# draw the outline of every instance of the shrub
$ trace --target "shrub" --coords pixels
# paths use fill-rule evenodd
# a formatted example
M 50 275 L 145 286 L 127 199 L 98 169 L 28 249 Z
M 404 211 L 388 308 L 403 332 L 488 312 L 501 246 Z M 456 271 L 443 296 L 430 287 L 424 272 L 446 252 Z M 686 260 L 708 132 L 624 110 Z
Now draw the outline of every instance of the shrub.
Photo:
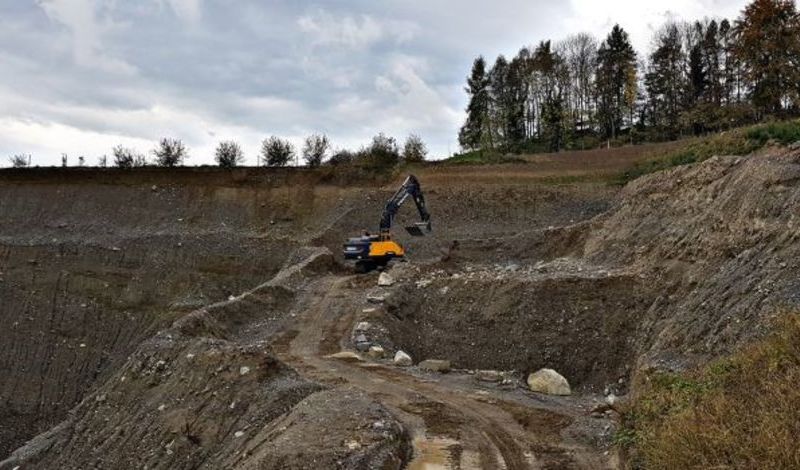
M 165 167 L 174 167 L 182 164 L 187 157 L 187 150 L 180 139 L 162 138 L 157 147 L 153 152 L 157 165 Z
M 406 140 L 403 149 L 403 159 L 407 162 L 411 163 L 416 162 L 424 162 L 428 152 L 426 146 L 420 137 L 415 134 L 410 134 Z
M 233 141 L 224 141 L 219 143 L 219 144 L 215 151 L 215 159 L 219 166 L 225 168 L 232 168 L 241 164 L 244 159 L 244 154 L 239 144 Z
M 328 138 L 324 135 L 313 134 L 305 139 L 305 142 L 302 153 L 304 159 L 308 166 L 313 167 L 320 166 L 330 147 Z
M 9 157 L 9 161 L 13 168 L 26 168 L 30 166 L 31 159 L 30 155 L 17 154 Z
M 112 153 L 114 158 L 114 164 L 120 168 L 128 168 L 145 166 L 147 164 L 145 156 L 137 152 L 133 149 L 124 147 L 121 144 L 112 149 Z
M 355 153 L 349 150 L 343 149 L 336 152 L 331 156 L 327 163 L 334 166 L 341 165 L 350 164 L 354 162 L 357 156 Z
M 261 154 L 265 165 L 270 166 L 286 166 L 295 155 L 294 149 L 291 143 L 276 136 L 272 136 L 262 142 Z

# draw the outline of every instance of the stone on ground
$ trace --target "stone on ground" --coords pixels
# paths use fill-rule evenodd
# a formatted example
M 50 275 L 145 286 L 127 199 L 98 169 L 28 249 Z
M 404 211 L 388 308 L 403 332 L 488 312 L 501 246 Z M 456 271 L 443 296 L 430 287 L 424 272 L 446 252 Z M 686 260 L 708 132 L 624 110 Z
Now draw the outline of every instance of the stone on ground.
M 419 363 L 418 366 L 422 369 L 437 372 L 448 372 L 450 369 L 450 361 L 448 360 L 427 359 Z
M 401 350 L 398 350 L 395 355 L 393 361 L 395 365 L 402 366 L 409 366 L 413 365 L 412 359 L 408 354 Z
M 556 371 L 552 369 L 543 368 L 536 372 L 529 375 L 527 381 L 529 387 L 532 391 L 542 393 L 553 395 L 571 395 L 571 390 L 568 381 Z
M 378 345 L 374 345 L 369 348 L 368 355 L 373 358 L 378 359 L 383 358 L 385 351 L 383 347 Z
M 363 360 L 357 353 L 350 351 L 343 351 L 326 356 L 327 358 L 339 360 L 346 362 L 359 362 Z
M 379 276 L 378 281 L 378 286 L 386 287 L 389 286 L 393 285 L 395 281 L 394 281 L 393 277 L 386 272 L 382 272 Z
M 496 370 L 479 370 L 475 372 L 475 376 L 477 380 L 488 382 L 500 382 L 503 378 L 502 373 Z

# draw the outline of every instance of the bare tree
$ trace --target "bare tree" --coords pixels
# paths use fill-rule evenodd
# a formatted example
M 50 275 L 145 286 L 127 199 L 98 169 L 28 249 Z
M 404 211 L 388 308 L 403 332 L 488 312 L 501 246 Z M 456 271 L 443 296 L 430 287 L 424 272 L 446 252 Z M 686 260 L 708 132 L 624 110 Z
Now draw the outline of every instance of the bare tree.
M 405 141 L 402 155 L 404 160 L 407 162 L 420 162 L 424 161 L 428 153 L 426 145 L 419 136 L 411 133 Z
M 13 168 L 28 168 L 31 163 L 31 155 L 17 154 L 8 158 Z
M 79 167 L 83 167 L 85 163 L 85 157 L 83 156 L 79 156 L 78 159 L 78 165 Z
M 107 156 L 105 155 L 103 155 L 98 158 L 98 166 L 102 168 L 106 168 L 107 166 Z
M 264 164 L 268 166 L 286 166 L 296 154 L 291 143 L 276 136 L 272 136 L 262 142 L 261 154 Z
M 565 60 L 569 71 L 570 83 L 568 97 L 568 108 L 572 110 L 572 118 L 577 130 L 590 128 L 593 116 L 594 74 L 596 68 L 598 41 L 591 35 L 586 32 L 569 36 L 558 44 L 556 49 Z
M 320 165 L 330 149 L 330 144 L 327 136 L 323 134 L 313 134 L 305 139 L 305 143 L 303 148 L 302 155 L 308 166 L 312 167 L 316 167 Z
M 68 165 L 68 156 L 66 153 L 62 153 L 61 156 L 62 167 L 67 167 Z
M 182 164 L 187 157 L 187 150 L 181 140 L 169 138 L 162 138 L 159 143 L 156 149 L 152 152 L 156 159 L 156 163 L 160 166 L 167 167 L 174 167 Z
M 239 144 L 233 141 L 224 141 L 219 143 L 219 144 L 215 151 L 215 158 L 219 166 L 225 168 L 232 168 L 237 166 L 243 162 L 244 158 L 243 152 Z

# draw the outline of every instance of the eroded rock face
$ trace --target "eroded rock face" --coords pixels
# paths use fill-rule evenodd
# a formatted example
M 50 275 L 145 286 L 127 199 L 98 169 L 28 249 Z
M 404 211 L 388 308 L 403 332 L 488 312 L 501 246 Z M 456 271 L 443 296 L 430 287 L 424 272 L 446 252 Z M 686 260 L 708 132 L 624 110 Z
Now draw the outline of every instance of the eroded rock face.
M 545 368 L 530 374 L 527 379 L 527 383 L 531 391 L 553 395 L 558 395 L 565 396 L 571 394 L 571 389 L 567 379 L 554 370 Z

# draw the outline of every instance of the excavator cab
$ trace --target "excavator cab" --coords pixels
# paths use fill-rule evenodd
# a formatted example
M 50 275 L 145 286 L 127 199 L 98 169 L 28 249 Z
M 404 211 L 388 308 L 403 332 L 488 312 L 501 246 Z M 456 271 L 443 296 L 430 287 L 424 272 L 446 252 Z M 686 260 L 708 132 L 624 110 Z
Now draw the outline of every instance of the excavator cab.
M 406 228 L 409 233 L 414 236 L 420 236 L 424 234 L 423 229 L 429 232 L 431 228 L 430 216 L 427 210 L 421 188 L 415 176 L 409 175 L 399 189 L 387 202 L 380 221 L 380 230 L 377 235 L 373 235 L 366 231 L 359 237 L 352 237 L 345 242 L 343 254 L 346 260 L 355 260 L 357 268 L 361 271 L 366 271 L 378 266 L 384 266 L 394 258 L 403 258 L 406 250 L 397 242 L 393 240 L 390 231 L 392 223 L 397 212 L 406 199 L 410 196 L 414 199 L 422 221 Z

